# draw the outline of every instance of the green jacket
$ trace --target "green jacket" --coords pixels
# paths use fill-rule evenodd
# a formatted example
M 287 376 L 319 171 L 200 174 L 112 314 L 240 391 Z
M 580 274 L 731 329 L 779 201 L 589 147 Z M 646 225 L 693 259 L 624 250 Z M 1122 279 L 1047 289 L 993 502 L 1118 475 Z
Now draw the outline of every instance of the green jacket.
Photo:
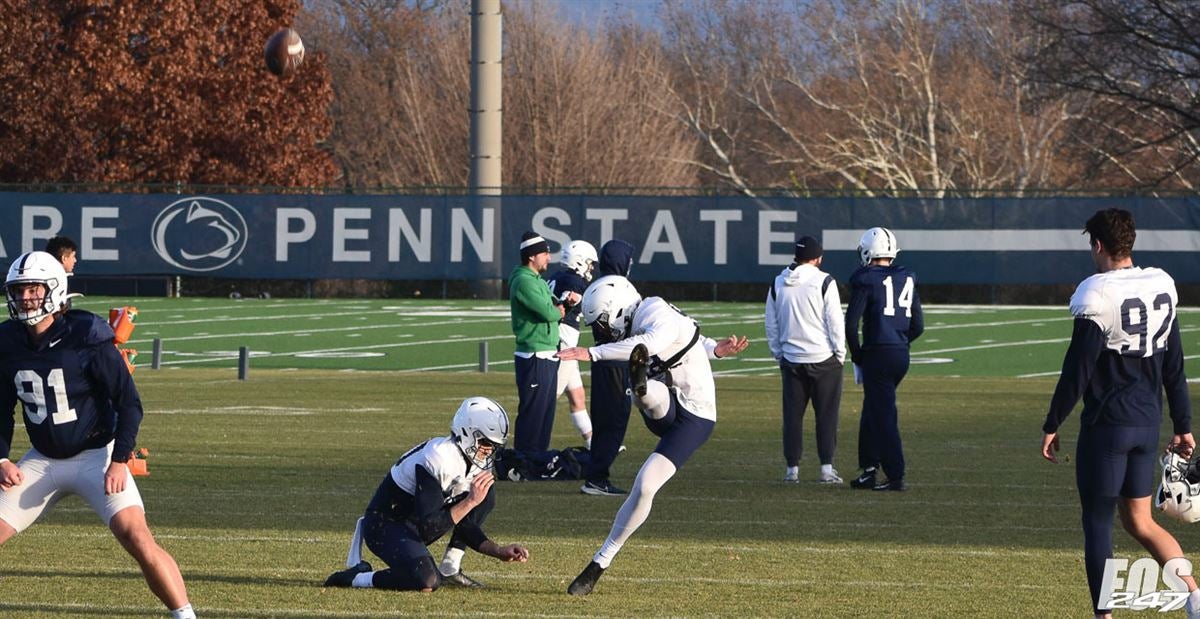
M 516 267 L 511 273 L 509 279 L 512 329 L 516 339 L 516 351 L 532 353 L 557 350 L 559 337 L 558 325 L 561 315 L 554 303 L 554 298 L 546 282 L 531 268 L 523 264 Z

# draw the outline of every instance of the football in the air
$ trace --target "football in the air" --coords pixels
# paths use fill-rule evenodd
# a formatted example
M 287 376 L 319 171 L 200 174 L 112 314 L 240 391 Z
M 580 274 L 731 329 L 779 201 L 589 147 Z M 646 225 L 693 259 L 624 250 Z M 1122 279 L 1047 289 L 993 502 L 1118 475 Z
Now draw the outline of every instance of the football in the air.
M 267 68 L 274 74 L 278 76 L 284 76 L 296 70 L 303 62 L 305 51 L 304 45 L 298 33 L 289 27 L 277 31 L 268 39 L 264 51 Z

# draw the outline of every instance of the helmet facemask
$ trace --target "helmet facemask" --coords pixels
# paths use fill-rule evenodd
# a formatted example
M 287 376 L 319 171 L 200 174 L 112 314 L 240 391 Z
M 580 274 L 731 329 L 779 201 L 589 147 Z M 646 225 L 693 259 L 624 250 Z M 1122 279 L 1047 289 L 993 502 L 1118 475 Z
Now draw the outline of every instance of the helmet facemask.
M 585 324 L 594 325 L 611 336 L 614 341 L 630 336 L 634 313 L 640 305 L 642 298 L 635 288 L 626 278 L 616 275 L 607 275 L 595 281 L 585 293 L 582 303 L 583 320 Z
M 465 455 L 478 467 L 484 469 L 490 469 L 493 465 L 499 451 L 503 448 L 503 444 L 497 445 L 477 430 L 473 432 L 473 440 L 469 441 L 461 441 L 460 444 Z M 491 450 L 485 455 L 481 454 L 482 448 L 491 446 Z
M 5 294 L 10 318 L 17 320 L 28 326 L 36 325 L 65 306 L 69 297 L 67 290 L 67 276 L 61 264 L 50 254 L 43 252 L 30 252 L 17 258 L 10 267 L 5 284 Z M 21 290 L 30 286 L 39 286 L 42 293 L 40 301 L 35 308 L 26 309 L 28 302 L 21 299 Z
M 1200 521 L 1200 474 L 1194 461 L 1177 453 L 1169 452 L 1162 457 L 1162 480 L 1154 498 L 1154 506 L 1176 519 L 1189 523 Z
M 452 438 L 466 457 L 475 465 L 483 469 L 488 469 L 492 467 L 498 454 L 504 447 L 508 431 L 508 418 L 503 408 L 493 400 L 482 397 L 473 397 L 464 401 L 456 413 L 451 425 Z M 482 449 L 491 446 L 490 450 Z M 481 452 L 487 450 L 486 455 Z
M 585 241 L 573 241 L 563 247 L 560 261 L 563 267 L 574 272 L 586 281 L 591 282 L 598 258 L 594 247 Z

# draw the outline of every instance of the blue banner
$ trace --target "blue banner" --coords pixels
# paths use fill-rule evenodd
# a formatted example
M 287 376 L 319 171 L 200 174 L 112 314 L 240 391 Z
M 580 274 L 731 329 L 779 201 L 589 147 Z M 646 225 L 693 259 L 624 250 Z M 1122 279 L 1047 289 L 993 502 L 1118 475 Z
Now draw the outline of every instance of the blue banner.
M 81 275 L 196 275 L 217 277 L 298 279 L 351 278 L 411 280 L 504 278 L 519 259 L 518 244 L 522 231 L 535 230 L 547 238 L 554 252 L 571 239 L 584 239 L 599 247 L 612 237 L 627 240 L 637 248 L 633 278 L 646 281 L 715 282 L 766 282 L 791 261 L 794 237 L 805 234 L 821 237 L 826 253 L 824 268 L 844 280 L 858 266 L 857 239 L 872 226 L 891 227 L 903 249 L 898 260 L 916 270 L 922 282 L 966 284 L 1073 283 L 1093 272 L 1082 224 L 1098 209 L 1116 206 L 1132 210 L 1139 225 L 1135 263 L 1166 268 L 1179 282 L 1200 282 L 1200 198 L 1054 198 L 916 199 L 578 196 L 445 196 L 85 194 L 65 193 L 0 193 L 0 257 L 10 260 L 61 233 L 78 242 Z

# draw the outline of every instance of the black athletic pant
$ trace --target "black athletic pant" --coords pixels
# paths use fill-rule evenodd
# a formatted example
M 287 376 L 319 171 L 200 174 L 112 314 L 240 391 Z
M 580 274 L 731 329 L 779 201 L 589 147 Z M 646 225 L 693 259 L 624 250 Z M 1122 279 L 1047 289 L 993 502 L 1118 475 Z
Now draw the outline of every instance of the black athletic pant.
M 799 465 L 803 448 L 803 418 L 810 399 L 813 403 L 818 455 L 821 464 L 833 464 L 836 448 L 839 412 L 843 381 L 843 365 L 834 355 L 819 363 L 793 363 L 781 359 L 780 364 L 782 380 L 783 448 L 786 464 L 790 467 Z
M 601 483 L 609 480 L 611 466 L 617 456 L 626 432 L 632 405 L 630 381 L 627 361 L 598 361 L 591 364 L 590 414 L 593 427 L 593 434 L 590 452 L 591 458 L 584 475 L 587 481 Z

